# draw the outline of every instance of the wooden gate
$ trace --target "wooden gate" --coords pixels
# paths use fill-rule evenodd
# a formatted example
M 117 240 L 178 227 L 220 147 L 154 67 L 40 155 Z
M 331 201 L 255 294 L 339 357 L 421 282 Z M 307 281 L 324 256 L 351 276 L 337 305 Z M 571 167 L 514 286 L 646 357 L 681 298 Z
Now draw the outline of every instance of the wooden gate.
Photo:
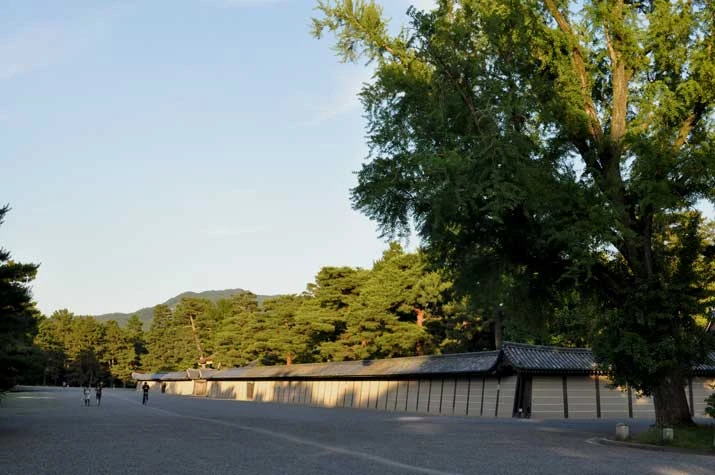
M 194 381 L 193 390 L 193 395 L 196 396 L 207 396 L 208 392 L 208 388 L 207 381 L 205 380 L 196 380 Z

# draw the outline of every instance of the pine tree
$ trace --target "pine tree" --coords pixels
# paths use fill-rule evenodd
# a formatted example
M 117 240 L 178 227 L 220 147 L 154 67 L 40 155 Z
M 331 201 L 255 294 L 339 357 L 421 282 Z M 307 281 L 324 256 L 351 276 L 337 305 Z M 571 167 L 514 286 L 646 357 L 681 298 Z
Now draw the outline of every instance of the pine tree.
M 249 292 L 243 292 L 230 299 L 230 313 L 221 322 L 215 337 L 215 362 L 223 367 L 240 366 L 250 363 L 252 359 L 252 354 L 247 348 L 254 336 L 248 332 L 247 327 L 258 311 L 257 295 Z
M 31 297 L 29 284 L 35 277 L 39 266 L 32 264 L 23 264 L 12 261 L 7 250 L 0 248 L 0 365 L 3 369 L 0 373 L 0 391 L 4 391 L 15 385 L 19 376 L 30 367 L 34 355 L 32 342 L 37 330 L 37 321 L 39 314 L 35 309 Z M 4 222 L 4 218 L 9 209 L 7 205 L 0 208 L 0 226 Z
M 127 322 L 126 331 L 127 337 L 133 347 L 134 353 L 130 367 L 135 371 L 141 368 L 144 365 L 142 361 L 147 352 L 145 337 L 143 329 L 143 324 L 137 315 L 132 315 Z
M 157 305 L 154 309 L 151 327 L 147 335 L 147 352 L 144 368 L 153 371 L 177 370 L 177 359 L 175 345 L 176 330 L 173 321 L 173 315 L 171 309 L 165 305 Z
M 103 346 L 100 353 L 101 357 L 100 361 L 105 371 L 103 371 L 111 377 L 111 383 L 118 381 L 123 384 L 131 380 L 132 367 L 136 357 L 134 345 L 130 339 L 127 331 L 120 328 L 116 321 L 110 320 L 104 324 Z

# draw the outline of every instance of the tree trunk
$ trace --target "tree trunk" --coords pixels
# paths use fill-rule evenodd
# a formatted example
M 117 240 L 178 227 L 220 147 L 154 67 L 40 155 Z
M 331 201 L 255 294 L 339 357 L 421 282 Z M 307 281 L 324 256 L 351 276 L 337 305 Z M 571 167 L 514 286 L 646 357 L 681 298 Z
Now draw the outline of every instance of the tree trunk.
M 657 426 L 665 426 L 670 427 L 688 425 L 694 425 L 685 392 L 685 378 L 675 375 L 669 375 L 653 390 L 653 396 Z
M 502 316 L 500 307 L 495 307 L 493 314 L 494 331 L 495 349 L 499 350 L 502 346 L 503 342 L 503 327 Z
M 421 328 L 424 327 L 425 311 L 419 308 L 415 308 L 414 310 L 416 314 L 416 319 L 417 326 Z
M 286 355 L 286 365 L 291 365 L 292 363 L 292 355 L 289 351 Z
M 198 354 L 198 358 L 200 361 L 203 357 L 203 353 L 198 336 L 198 333 L 196 327 L 195 322 L 192 316 L 189 316 L 190 324 L 192 330 L 192 334 L 197 348 Z

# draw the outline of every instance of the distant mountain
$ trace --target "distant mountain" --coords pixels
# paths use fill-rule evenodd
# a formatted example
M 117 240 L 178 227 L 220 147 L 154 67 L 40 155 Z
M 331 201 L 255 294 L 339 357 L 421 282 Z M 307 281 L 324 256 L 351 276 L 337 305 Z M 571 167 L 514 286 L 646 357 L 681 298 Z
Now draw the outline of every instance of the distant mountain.
M 215 302 L 222 299 L 227 299 L 237 294 L 247 292 L 247 290 L 239 289 L 211 290 L 200 292 L 194 292 L 190 291 L 184 292 L 167 300 L 163 303 L 173 310 L 182 299 L 187 297 L 200 298 L 206 299 Z M 110 313 L 94 316 L 97 320 L 105 322 L 105 321 L 114 320 L 122 326 L 124 326 L 132 315 L 137 315 L 143 324 L 143 328 L 146 332 L 151 324 L 154 306 L 140 309 L 134 312 L 128 313 Z M 273 296 L 259 295 L 256 297 L 260 305 L 264 300 Z

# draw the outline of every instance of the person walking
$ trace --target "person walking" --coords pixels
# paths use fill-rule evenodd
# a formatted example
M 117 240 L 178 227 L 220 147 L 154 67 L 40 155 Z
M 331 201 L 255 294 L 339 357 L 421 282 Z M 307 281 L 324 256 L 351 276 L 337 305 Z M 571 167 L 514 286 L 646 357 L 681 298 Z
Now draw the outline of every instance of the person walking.
M 91 392 L 89 387 L 85 386 L 83 390 L 83 395 L 84 405 L 85 407 L 89 407 L 91 403 L 90 398 L 90 396 Z
M 102 389 L 102 384 L 101 382 L 96 386 L 95 391 L 96 402 L 98 407 L 101 405 Z
M 143 394 L 142 399 L 142 405 L 146 405 L 148 401 L 149 390 L 150 388 L 147 382 L 144 382 L 142 389 Z

